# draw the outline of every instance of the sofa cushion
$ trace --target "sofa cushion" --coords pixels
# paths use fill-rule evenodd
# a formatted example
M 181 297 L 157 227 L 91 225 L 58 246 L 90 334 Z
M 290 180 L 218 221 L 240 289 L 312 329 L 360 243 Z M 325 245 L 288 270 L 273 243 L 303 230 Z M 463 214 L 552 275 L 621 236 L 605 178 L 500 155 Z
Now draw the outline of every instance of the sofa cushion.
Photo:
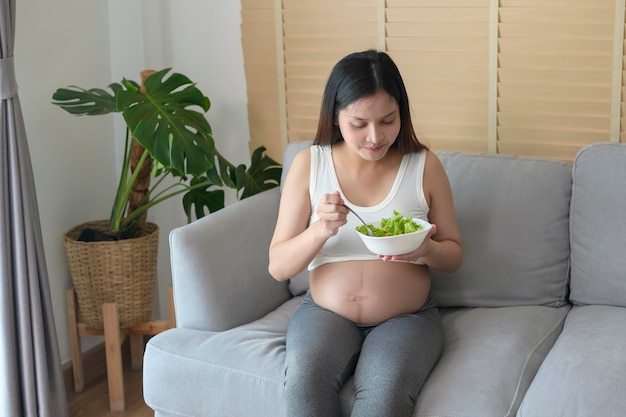
M 294 297 L 271 313 L 256 321 L 222 332 L 213 332 L 179 328 L 170 329 L 151 338 L 146 348 L 146 355 L 150 360 L 145 362 L 143 379 L 146 404 L 156 411 L 156 415 L 220 417 L 227 416 L 261 416 L 286 417 L 283 388 L 284 380 L 286 332 L 289 320 L 301 297 Z M 340 396 L 344 415 L 349 415 L 353 405 L 353 384 L 351 380 L 345 384 Z
M 145 350 L 149 358 L 144 367 L 144 388 L 146 405 L 166 415 L 205 416 L 284 416 L 283 392 L 285 349 L 285 336 L 287 325 L 299 299 L 293 298 L 265 317 L 254 322 L 223 332 L 200 331 L 180 328 L 171 329 L 153 337 Z
M 488 417 L 514 416 L 539 366 L 561 331 L 569 306 L 558 308 L 539 306 L 519 306 L 498 308 L 467 308 L 441 310 L 444 333 L 444 347 L 442 357 L 427 380 L 418 398 L 417 407 L 414 417 L 452 416 L 465 417 L 475 416 Z
M 283 387 L 285 351 L 285 335 L 289 319 L 301 297 L 295 297 L 262 319 L 224 332 L 213 332 L 176 328 L 154 336 L 147 345 L 144 372 L 145 401 L 151 408 L 164 415 L 213 416 L 234 416 L 253 415 L 278 417 L 285 416 Z M 416 416 L 508 416 L 507 411 L 515 411 L 536 370 L 561 329 L 568 307 L 554 308 L 536 306 L 527 307 L 460 309 L 443 310 L 444 350 L 440 361 L 427 381 L 419 398 Z M 343 415 L 350 415 L 354 400 L 353 381 L 351 377 L 344 386 L 340 395 Z
M 490 307 L 524 305 L 563 305 L 567 299 L 570 248 L 569 243 L 569 209 L 571 190 L 571 167 L 563 162 L 537 158 L 525 158 L 491 154 L 479 155 L 441 152 L 439 156 L 450 180 L 457 217 L 463 240 L 464 265 L 453 274 L 432 271 L 433 291 L 440 306 L 463 306 Z
M 599 143 L 583 148 L 575 159 L 573 169 L 573 185 L 571 211 L 571 302 L 578 304 L 605 304 L 626 307 L 626 144 Z
M 596 306 L 574 306 L 568 316 L 561 334 L 540 368 L 525 397 L 518 413 L 518 417 L 535 417 L 556 416 L 579 417 L 599 416 L 606 417 L 623 417 L 626 413 L 626 396 L 624 392 L 626 385 L 626 357 L 624 348 L 626 344 L 626 308 L 619 307 L 594 305 Z

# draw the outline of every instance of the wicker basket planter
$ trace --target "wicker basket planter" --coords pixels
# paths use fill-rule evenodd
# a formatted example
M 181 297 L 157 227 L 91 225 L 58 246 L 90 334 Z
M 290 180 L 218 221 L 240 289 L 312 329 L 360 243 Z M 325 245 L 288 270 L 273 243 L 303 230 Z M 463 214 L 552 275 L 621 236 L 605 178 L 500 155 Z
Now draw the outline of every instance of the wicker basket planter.
M 140 237 L 115 241 L 93 242 L 84 242 L 76 240 L 83 229 L 87 227 L 104 232 L 108 230 L 108 220 L 101 220 L 87 223 L 74 227 L 64 235 L 64 242 L 74 287 L 77 297 L 80 314 L 84 323 L 91 328 L 103 329 L 102 307 L 104 303 L 117 303 L 121 329 L 149 320 L 152 312 L 154 289 L 157 273 L 158 235 L 159 227 L 152 223 L 147 223 Z

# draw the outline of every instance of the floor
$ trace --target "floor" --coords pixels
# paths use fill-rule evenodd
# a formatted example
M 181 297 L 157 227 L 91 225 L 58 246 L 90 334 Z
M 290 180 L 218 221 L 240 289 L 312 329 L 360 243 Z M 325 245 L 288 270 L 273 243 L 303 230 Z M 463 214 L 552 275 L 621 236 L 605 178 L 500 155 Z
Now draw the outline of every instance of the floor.
M 123 355 L 125 404 L 124 411 L 111 412 L 109 407 L 108 384 L 105 371 L 101 367 L 102 361 L 96 362 L 95 366 L 87 367 L 89 362 L 85 361 L 85 386 L 83 391 L 79 393 L 73 391 L 70 380 L 67 390 L 69 413 L 70 417 L 154 417 L 154 412 L 143 402 L 142 371 L 132 371 L 130 364 L 130 355 Z M 127 352 L 128 348 L 122 351 Z

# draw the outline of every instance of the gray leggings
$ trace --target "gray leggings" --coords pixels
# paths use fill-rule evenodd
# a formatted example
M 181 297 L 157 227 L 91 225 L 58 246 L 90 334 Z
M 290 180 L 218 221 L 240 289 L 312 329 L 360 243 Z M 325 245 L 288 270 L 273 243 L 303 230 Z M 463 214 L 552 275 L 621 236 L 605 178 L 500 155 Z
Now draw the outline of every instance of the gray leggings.
M 408 417 L 412 415 L 418 394 L 424 382 L 439 358 L 442 350 L 443 338 L 439 311 L 430 297 L 426 304 L 417 312 L 396 317 L 374 326 L 360 326 L 345 318 L 316 305 L 308 291 L 292 316 L 287 330 L 286 351 L 286 373 L 285 388 L 288 417 L 338 417 L 342 415 L 339 396 L 343 383 L 354 373 L 355 401 L 351 416 Z

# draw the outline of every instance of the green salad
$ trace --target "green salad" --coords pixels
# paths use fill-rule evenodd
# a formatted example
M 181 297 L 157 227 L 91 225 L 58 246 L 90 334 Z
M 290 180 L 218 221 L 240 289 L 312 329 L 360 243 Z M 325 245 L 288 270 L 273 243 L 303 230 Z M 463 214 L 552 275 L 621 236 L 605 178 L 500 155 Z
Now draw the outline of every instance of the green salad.
M 371 230 L 375 237 L 392 236 L 410 233 L 422 230 L 422 226 L 414 221 L 411 217 L 405 217 L 395 210 L 393 212 L 393 216 L 388 218 L 381 218 L 380 227 L 376 227 L 371 224 L 368 225 L 369 229 Z M 367 230 L 365 225 L 356 226 L 357 231 L 367 236 Z

